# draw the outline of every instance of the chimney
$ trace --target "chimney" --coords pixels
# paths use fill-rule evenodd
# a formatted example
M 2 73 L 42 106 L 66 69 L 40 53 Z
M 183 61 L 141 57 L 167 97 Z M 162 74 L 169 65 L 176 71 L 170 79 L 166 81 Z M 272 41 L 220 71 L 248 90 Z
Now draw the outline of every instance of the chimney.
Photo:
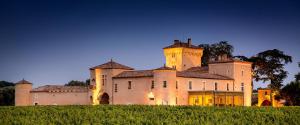
M 191 41 L 192 43 L 191 38 L 188 38 L 188 42 L 187 40 L 188 46 L 191 46 Z

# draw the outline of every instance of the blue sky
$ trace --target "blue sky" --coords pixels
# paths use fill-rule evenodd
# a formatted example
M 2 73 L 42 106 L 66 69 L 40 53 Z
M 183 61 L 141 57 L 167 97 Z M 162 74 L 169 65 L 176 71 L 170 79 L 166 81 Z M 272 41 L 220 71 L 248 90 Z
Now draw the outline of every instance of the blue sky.
M 164 58 L 162 48 L 171 44 L 174 39 L 185 40 L 191 36 L 194 45 L 205 43 L 214 43 L 224 40 L 229 41 L 235 48 L 234 55 L 240 55 L 251 56 L 268 49 L 278 49 L 293 57 L 293 63 L 287 65 L 285 69 L 289 71 L 289 76 L 285 81 L 285 83 L 294 79 L 294 74 L 300 71 L 296 62 L 300 62 L 300 54 L 299 50 L 300 40 L 300 4 L 298 1 L 286 0 L 279 1 L 273 0 L 243 0 L 231 0 L 227 1 L 215 0 L 206 1 L 198 0 L 192 1 L 188 0 L 180 1 L 175 0 L 169 1 L 160 1 L 156 0 L 144 1 L 113 1 L 90 0 L 86 1 L 72 0 L 16 1 L 4 0 L 0 2 L 0 14 L 1 18 L 0 23 L 0 55 L 1 59 L 0 66 L 0 80 L 5 80 L 15 82 L 23 78 L 33 82 L 35 86 L 47 84 L 64 84 L 71 80 L 84 80 L 89 78 L 89 67 L 104 63 L 112 59 L 118 62 L 139 69 L 148 69 L 160 67 L 164 64 Z M 262 83 L 255 83 L 255 88 L 259 86 L 263 87 L 267 85 Z

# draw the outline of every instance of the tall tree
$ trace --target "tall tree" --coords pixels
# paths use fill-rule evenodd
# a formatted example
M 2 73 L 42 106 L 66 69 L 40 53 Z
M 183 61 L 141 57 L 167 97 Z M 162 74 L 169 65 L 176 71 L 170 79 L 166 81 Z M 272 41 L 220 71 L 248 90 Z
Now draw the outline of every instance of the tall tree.
M 233 46 L 228 43 L 228 41 L 221 41 L 217 43 L 216 43 L 209 45 L 211 44 L 200 44 L 199 47 L 202 47 L 204 49 L 202 59 L 202 64 L 203 66 L 207 66 L 210 59 L 213 58 L 217 59 L 218 56 L 221 56 L 225 54 L 229 57 L 230 57 L 234 56 L 232 55 L 234 48 Z
M 298 105 L 299 107 L 300 103 L 300 81 L 293 81 L 291 82 L 282 88 L 281 93 L 282 97 L 284 97 L 287 102 L 287 105 Z
M 300 82 L 300 72 L 295 75 L 295 80 Z M 299 61 L 298 66 L 300 69 L 300 63 Z
M 15 86 L 14 88 L 15 84 L 14 83 L 5 81 L 0 81 L 0 106 L 7 105 L 14 105 L 15 91 Z
M 65 86 L 87 86 L 88 84 L 86 82 L 74 80 L 69 81 L 66 85 L 65 83 Z
M 270 81 L 270 87 L 273 89 L 278 90 L 280 89 L 282 85 L 282 81 L 287 77 L 287 74 L 288 72 L 284 70 L 284 65 L 292 62 L 292 57 L 288 55 L 284 54 L 284 52 L 276 49 L 272 49 L 274 50 L 267 50 L 259 53 L 255 56 L 250 58 L 249 60 L 253 62 L 254 70 L 254 78 L 256 81 L 260 81 L 261 80 L 265 82 L 268 81 Z

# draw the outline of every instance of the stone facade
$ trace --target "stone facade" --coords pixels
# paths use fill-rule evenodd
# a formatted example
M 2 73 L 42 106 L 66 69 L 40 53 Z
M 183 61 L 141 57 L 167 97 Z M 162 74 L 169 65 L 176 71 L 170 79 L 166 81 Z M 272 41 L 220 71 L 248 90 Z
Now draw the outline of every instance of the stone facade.
M 238 60 L 231 59 L 224 56 L 215 61 L 211 62 L 205 67 L 201 66 L 201 58 L 203 54 L 203 49 L 193 45 L 191 39 L 186 42 L 182 42 L 176 39 L 173 44 L 164 48 L 164 53 L 166 61 L 164 66 L 156 69 L 142 70 L 135 70 L 132 68 L 112 61 L 90 68 L 90 86 L 87 88 L 82 87 L 70 88 L 60 86 L 42 86 L 31 90 L 31 84 L 18 84 L 16 91 L 16 105 L 32 105 L 36 104 L 41 105 L 85 105 L 89 104 L 93 105 L 106 104 L 123 104 L 160 105 L 189 105 L 212 106 L 251 106 L 252 80 L 251 63 Z M 20 95 L 25 95 L 26 98 L 20 98 Z

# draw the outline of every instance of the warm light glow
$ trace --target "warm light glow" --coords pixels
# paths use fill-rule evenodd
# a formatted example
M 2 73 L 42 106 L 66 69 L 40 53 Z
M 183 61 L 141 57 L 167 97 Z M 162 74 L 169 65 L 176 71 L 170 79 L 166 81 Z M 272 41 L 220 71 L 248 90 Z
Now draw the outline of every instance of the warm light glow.
M 149 100 L 150 99 L 154 99 L 154 96 L 152 92 L 151 91 L 148 95 Z

